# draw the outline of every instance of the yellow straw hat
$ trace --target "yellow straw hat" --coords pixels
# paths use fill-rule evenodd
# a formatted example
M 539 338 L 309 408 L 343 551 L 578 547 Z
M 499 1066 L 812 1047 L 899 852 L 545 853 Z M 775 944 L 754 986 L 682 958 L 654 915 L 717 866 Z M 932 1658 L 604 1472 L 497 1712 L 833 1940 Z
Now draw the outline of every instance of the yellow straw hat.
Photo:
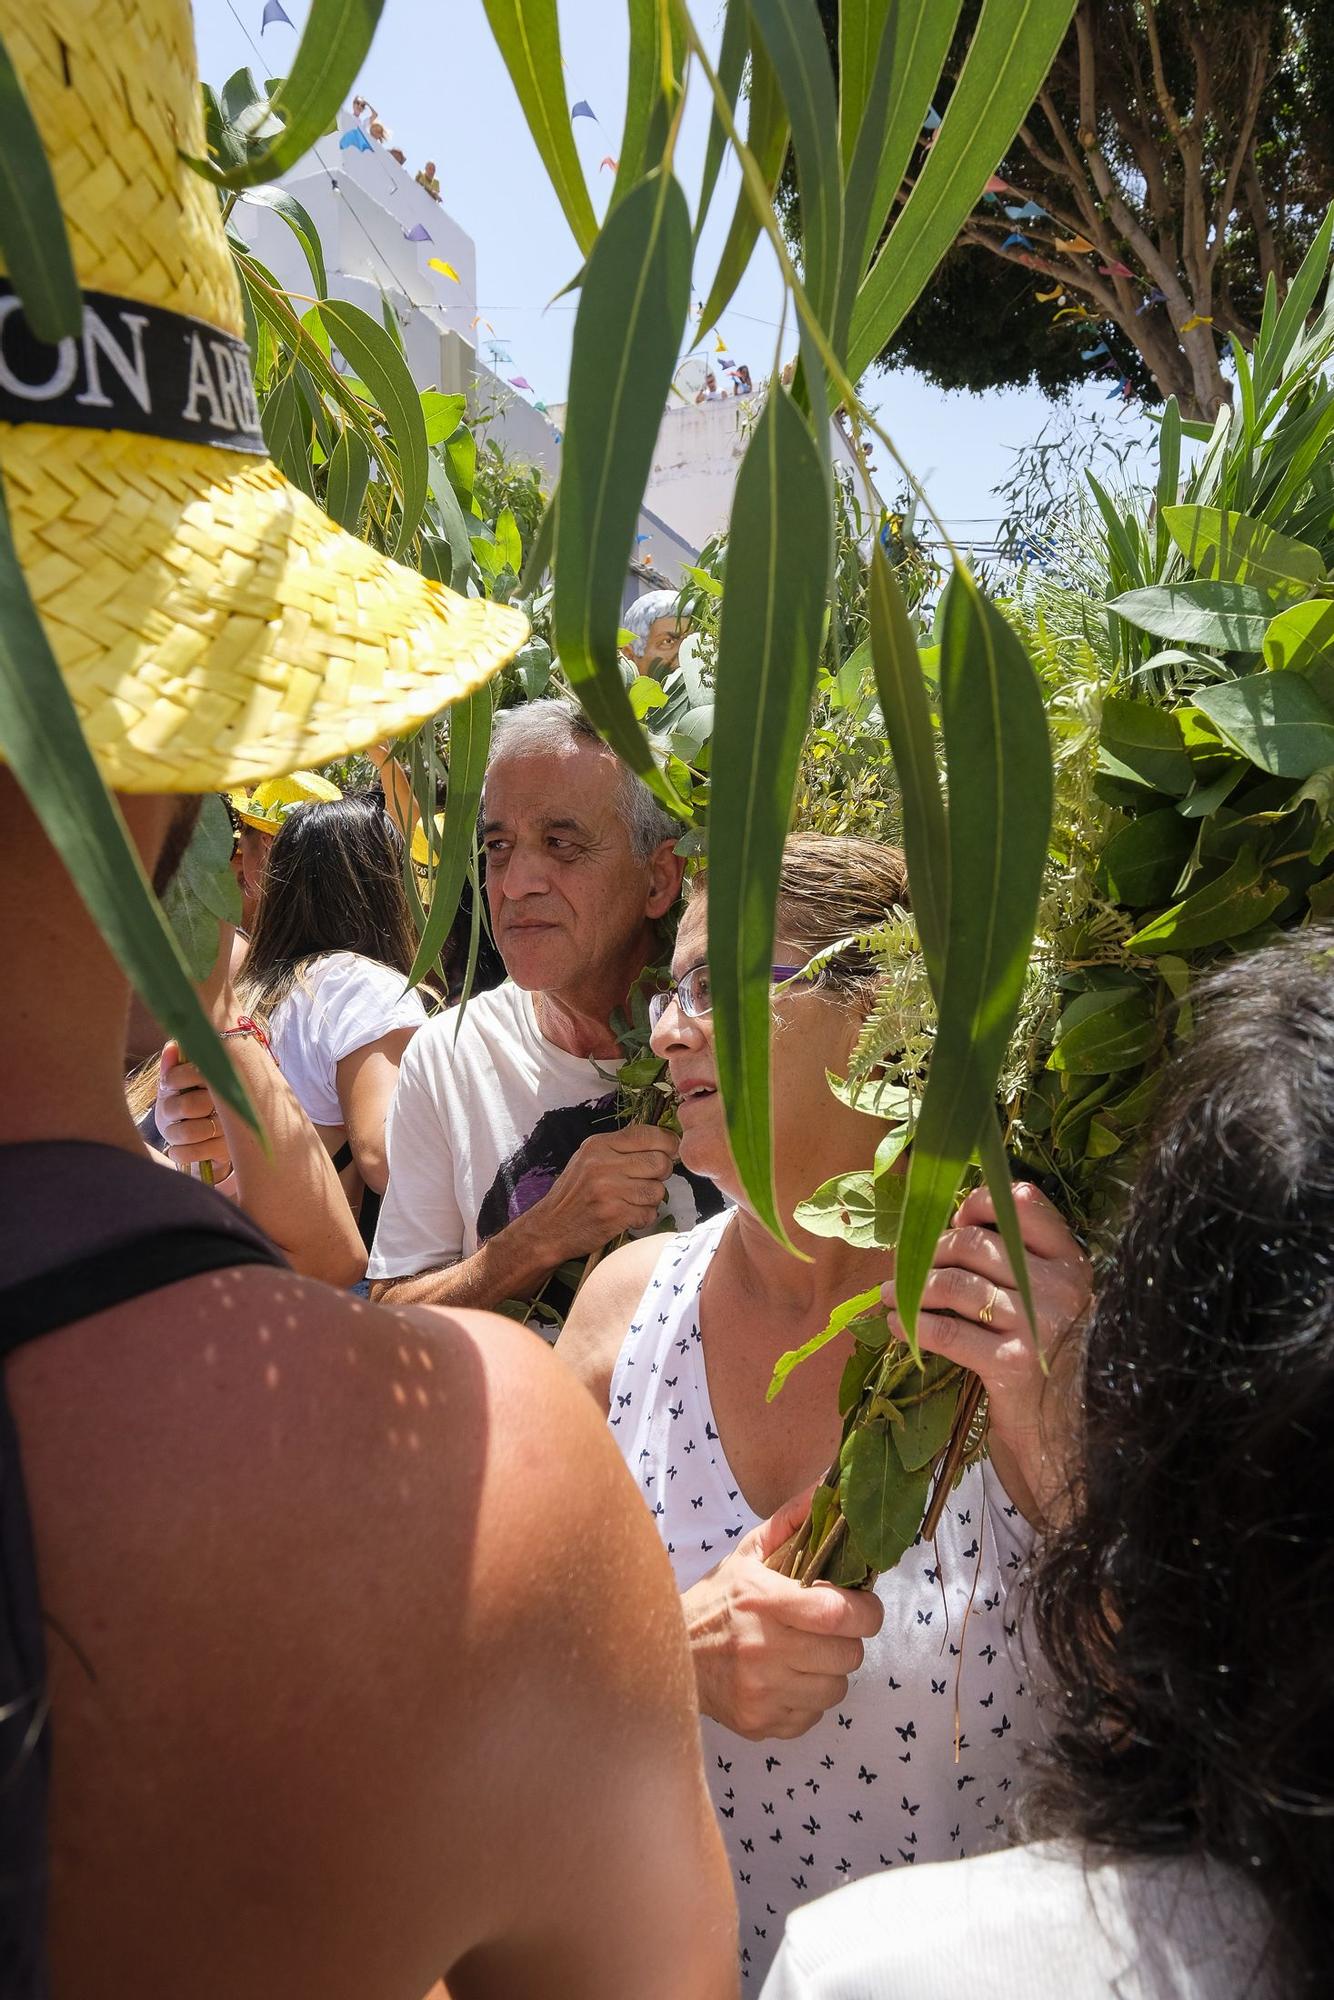
M 246 825 L 263 832 L 276 833 L 295 806 L 315 801 L 332 801 L 343 797 L 339 787 L 317 773 L 297 771 L 278 778 L 264 780 L 249 790 L 234 791 L 228 794 L 228 800 L 239 819 Z
M 0 276 L 0 469 L 19 561 L 105 780 L 122 792 L 221 790 L 320 762 L 410 730 L 486 680 L 524 643 L 527 623 L 516 610 L 460 595 L 383 557 L 337 527 L 268 460 L 258 428 L 238 285 L 215 192 L 182 159 L 206 153 L 189 0 L 0 0 L 0 31 L 35 115 L 60 195 L 86 308 L 81 338 L 43 347 L 28 331 L 10 285 Z

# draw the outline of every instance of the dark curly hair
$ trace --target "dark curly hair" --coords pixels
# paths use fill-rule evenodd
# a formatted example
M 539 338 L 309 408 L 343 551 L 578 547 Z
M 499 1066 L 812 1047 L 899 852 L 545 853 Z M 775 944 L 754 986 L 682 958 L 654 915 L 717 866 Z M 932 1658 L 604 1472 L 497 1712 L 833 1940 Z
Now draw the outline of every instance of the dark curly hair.
M 1334 1621 L 1334 932 L 1305 931 L 1217 971 L 1193 995 L 1193 1031 L 1175 1069 L 1084 1338 L 1082 1450 L 1066 1523 L 1049 1538 L 1034 1571 L 1034 1628 L 1055 1684 L 1055 1729 L 1029 1812 L 1030 1830 L 1073 1834 L 1097 1849 L 1140 1855 L 1205 1855 L 1230 1864 L 1259 1889 L 1271 1912 L 1284 1994 L 1313 1993 L 1328 1976 L 1334 1932 L 1334 1717 L 1330 1688 Z

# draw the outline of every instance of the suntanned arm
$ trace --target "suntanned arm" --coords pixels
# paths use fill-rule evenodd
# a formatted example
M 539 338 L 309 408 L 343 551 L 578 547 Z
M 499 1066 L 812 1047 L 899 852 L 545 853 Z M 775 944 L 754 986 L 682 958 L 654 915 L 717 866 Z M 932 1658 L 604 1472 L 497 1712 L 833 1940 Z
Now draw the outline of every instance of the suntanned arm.
M 479 1316 L 376 1312 L 312 1283 L 255 1268 L 189 1281 L 22 1350 L 7 1367 L 35 1521 L 42 1597 L 60 1631 L 49 1647 L 54 1726 L 61 1746 L 53 1788 L 53 1989 L 119 2000 L 186 1991 L 196 2000 L 420 2000 L 443 1975 L 453 2000 L 725 2000 L 736 1993 L 734 1913 L 727 1871 L 703 1780 L 686 1646 L 667 1559 L 601 1420 L 566 1370 L 521 1329 Z
M 434 1305 L 451 1308 L 490 1309 L 511 1298 L 532 1299 L 563 1260 L 546 1241 L 540 1203 L 492 1237 L 471 1256 L 450 1264 L 407 1276 L 372 1281 L 371 1294 L 373 1301 L 396 1307 Z

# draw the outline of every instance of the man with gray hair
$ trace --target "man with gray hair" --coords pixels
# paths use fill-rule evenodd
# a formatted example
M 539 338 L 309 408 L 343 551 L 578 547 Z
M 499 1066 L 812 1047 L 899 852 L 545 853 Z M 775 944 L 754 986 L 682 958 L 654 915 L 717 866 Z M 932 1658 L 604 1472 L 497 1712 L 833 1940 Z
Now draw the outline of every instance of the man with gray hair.
M 507 982 L 419 1029 L 405 1056 L 388 1124 L 389 1183 L 369 1268 L 373 1298 L 394 1303 L 490 1306 L 516 1301 L 564 1312 L 571 1292 L 561 1268 L 605 1246 L 622 1232 L 649 1229 L 665 1209 L 682 1229 L 721 1207 L 718 1191 L 676 1166 L 677 1139 L 656 1127 L 620 1126 L 611 1074 L 623 1058 L 610 1022 L 661 949 L 656 927 L 678 900 L 683 864 L 675 850 L 679 829 L 646 786 L 607 748 L 578 709 L 546 699 L 498 714 L 480 814 L 488 907 Z
M 642 595 L 623 613 L 622 628 L 631 635 L 624 652 L 639 674 L 662 680 L 676 666 L 681 643 L 690 631 L 690 620 L 679 617 L 679 592 L 660 588 Z

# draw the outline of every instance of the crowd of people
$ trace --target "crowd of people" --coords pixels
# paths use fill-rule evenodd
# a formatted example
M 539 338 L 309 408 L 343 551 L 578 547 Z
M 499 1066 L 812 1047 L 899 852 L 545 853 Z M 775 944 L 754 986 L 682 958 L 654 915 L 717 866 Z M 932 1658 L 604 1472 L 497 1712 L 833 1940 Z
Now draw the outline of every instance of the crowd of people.
M 1036 1185 L 1015 1188 L 1035 1310 L 1032 1330 L 986 1193 L 970 1193 L 939 1240 L 917 1327 L 924 1347 L 975 1372 L 988 1397 L 988 1449 L 948 1494 L 937 1531 L 866 1591 L 797 1582 L 774 1565 L 836 1453 L 842 1353 L 826 1346 L 767 1404 L 775 1358 L 813 1338 L 848 1294 L 880 1294 L 886 1341 L 901 1341 L 892 1252 L 801 1232 L 796 1205 L 815 1183 L 861 1165 L 889 1127 L 830 1095 L 881 988 L 858 937 L 913 900 L 902 855 L 874 842 L 795 833 L 782 856 L 771 988 L 775 1197 L 802 1255 L 781 1249 L 752 1214 L 727 1141 L 713 1042 L 705 869 L 685 884 L 676 826 L 573 706 L 549 699 L 499 713 L 479 819 L 495 976 L 459 1007 L 451 965 L 419 982 L 408 888 L 436 842 L 387 746 L 494 676 L 525 639 L 518 612 L 429 582 L 340 531 L 274 467 L 244 409 L 197 386 L 248 380 L 242 314 L 216 193 L 188 164 L 206 151 L 186 0 L 47 0 L 40 31 L 0 0 L 0 26 L 63 202 L 93 338 L 62 343 L 50 381 L 0 385 L 7 621 L 66 691 L 49 739 L 93 758 L 153 890 L 169 890 L 206 797 L 229 799 L 242 908 L 197 996 L 245 1096 L 132 1005 L 122 958 L 152 958 L 114 869 L 49 804 L 50 745 L 15 723 L 1 780 L 0 1213 L 0 1996 L 143 2000 L 729 2000 L 926 2000 L 962 1992 L 1006 2000 L 1278 2000 L 1321 1992 L 1330 1940 L 1334 1778 L 1324 1644 L 1334 1607 L 1323 1451 L 1334 1414 L 1334 937 L 1310 930 L 1229 962 L 1194 992 L 1127 1209 L 1098 1267 Z M 617 1021 L 641 1008 L 671 1082 L 674 1119 L 623 1120 Z M 319 771 L 377 736 L 378 790 L 346 797 Z
M 1315 1475 L 1284 1464 L 1324 1392 L 1318 1323 L 1323 1128 L 1311 1084 L 1334 1041 L 1323 1000 L 1330 949 L 1304 940 L 1265 952 L 1214 983 L 1094 1309 L 1090 1261 L 1049 1199 L 1029 1180 L 1015 1189 L 1040 1337 L 1034 1346 L 986 1191 L 970 1195 L 939 1244 L 919 1323 L 923 1345 L 976 1371 L 989 1394 L 988 1452 L 958 1480 L 934 1534 L 866 1592 L 799 1584 L 771 1566 L 838 1448 L 841 1347 L 831 1343 L 766 1404 L 775 1357 L 818 1333 L 841 1301 L 878 1284 L 896 1338 L 892 1255 L 806 1234 L 799 1261 L 754 1218 L 729 1152 L 712 1045 L 705 871 L 684 882 L 674 822 L 573 706 L 549 698 L 499 713 L 480 812 L 487 913 L 504 976 L 460 1008 L 406 985 L 414 954 L 394 767 L 381 759 L 382 792 L 347 799 L 309 773 L 236 799 L 238 863 L 253 894 L 249 934 L 221 944 L 221 1011 L 251 1026 L 229 1043 L 248 1080 L 261 1076 L 276 1173 L 255 1179 L 262 1148 L 170 1048 L 163 1061 L 155 1124 L 178 1167 L 207 1160 L 298 1269 L 398 1307 L 497 1308 L 531 1320 L 598 1413 L 656 1532 L 675 1580 L 706 1784 L 735 1899 L 740 1989 L 796 2000 L 939 1993 L 942 1936 L 957 1977 L 999 1994 L 1296 1992 L 1318 1918 L 1302 1892 L 1318 1792 L 1305 1797 L 1293 1727 L 1318 1728 L 1311 1693 L 1258 1650 L 1266 1602 L 1312 1630 L 1297 1601 L 1319 1575 Z M 782 855 L 772 996 L 775 1188 L 787 1227 L 810 1188 L 856 1167 L 891 1128 L 833 1097 L 883 976 L 855 941 L 912 904 L 902 854 L 872 841 L 796 833 Z M 667 1063 L 678 1129 L 621 1122 L 615 1020 L 647 980 L 653 1049 Z M 1249 1057 L 1260 1022 L 1287 1062 L 1259 1084 Z M 259 851 L 247 833 L 284 792 L 277 832 Z

